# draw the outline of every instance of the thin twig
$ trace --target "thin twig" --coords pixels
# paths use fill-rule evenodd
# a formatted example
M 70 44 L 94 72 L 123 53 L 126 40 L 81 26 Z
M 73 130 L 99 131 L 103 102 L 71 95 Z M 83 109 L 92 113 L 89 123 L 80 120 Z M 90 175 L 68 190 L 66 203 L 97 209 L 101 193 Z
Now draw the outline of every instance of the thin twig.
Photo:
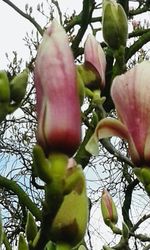
M 10 1 L 8 0 L 1 0 L 10 6 L 17 12 L 22 16 L 31 22 L 41 35 L 43 35 L 43 30 L 40 25 L 36 22 L 34 18 L 33 18 L 29 15 L 25 13 L 21 10 L 15 5 Z

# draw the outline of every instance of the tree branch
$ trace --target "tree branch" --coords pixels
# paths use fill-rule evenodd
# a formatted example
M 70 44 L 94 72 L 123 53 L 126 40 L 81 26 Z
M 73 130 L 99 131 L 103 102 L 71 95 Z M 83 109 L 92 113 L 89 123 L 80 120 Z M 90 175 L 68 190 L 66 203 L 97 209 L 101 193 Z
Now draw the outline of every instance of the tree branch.
M 75 58 L 77 53 L 77 52 L 79 44 L 80 43 L 83 36 L 87 28 L 92 15 L 93 10 L 94 6 L 93 1 L 89 0 L 83 0 L 83 8 L 81 18 L 81 26 L 73 42 L 71 47 L 73 51 Z
M 145 33 L 135 42 L 134 43 L 132 46 L 131 45 L 127 52 L 125 58 L 126 63 L 140 48 L 148 42 L 150 41 L 150 31 L 149 31 Z
M 0 175 L 0 186 L 1 188 L 5 188 L 8 192 L 10 190 L 12 191 L 17 195 L 20 202 L 21 203 L 30 210 L 30 211 L 33 215 L 34 216 L 35 216 L 37 220 L 41 221 L 42 217 L 41 212 L 37 207 L 32 201 L 22 188 L 18 185 L 15 181 L 7 179 L 7 178 Z
M 22 16 L 31 22 L 41 35 L 42 36 L 43 35 L 43 31 L 40 25 L 36 22 L 34 18 L 33 18 L 29 15 L 25 13 L 21 10 L 15 5 L 10 1 L 8 0 L 1 0 L 10 6 L 11 7 Z
M 138 179 L 136 179 L 128 185 L 126 190 L 125 193 L 125 197 L 122 209 L 122 212 L 123 218 L 125 222 L 128 226 L 130 229 L 132 226 L 132 230 L 133 230 L 133 226 L 131 221 L 129 217 L 129 212 L 131 204 L 132 196 L 133 191 L 135 187 L 139 182 Z
M 102 139 L 100 140 L 102 145 L 106 148 L 109 153 L 115 156 L 118 160 L 118 161 L 127 163 L 127 164 L 132 167 L 135 165 L 128 159 L 130 158 L 128 158 L 123 155 L 117 150 L 115 148 L 111 143 L 109 140 L 110 139 Z

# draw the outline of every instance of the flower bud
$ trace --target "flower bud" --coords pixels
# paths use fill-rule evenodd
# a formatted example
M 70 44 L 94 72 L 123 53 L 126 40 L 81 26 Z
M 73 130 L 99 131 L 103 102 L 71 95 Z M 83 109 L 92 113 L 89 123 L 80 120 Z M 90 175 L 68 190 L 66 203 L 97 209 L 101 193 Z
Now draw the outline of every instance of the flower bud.
M 80 104 L 76 81 L 76 68 L 75 68 L 73 55 L 70 48 L 68 39 L 64 29 L 54 20 L 53 20 L 51 25 L 47 29 L 44 34 L 43 40 L 39 48 L 35 65 L 35 72 L 34 70 L 37 104 L 38 125 L 37 138 L 38 142 L 43 148 L 47 156 L 48 155 L 53 152 L 64 153 L 69 156 L 73 155 L 77 149 L 80 143 L 81 122 L 80 119 Z
M 126 46 L 127 37 L 128 33 L 128 24 L 127 17 L 123 8 L 123 7 L 114 0 L 103 0 L 103 9 L 102 22 L 103 36 L 106 43 L 113 49 L 117 49 L 121 46 Z
M 110 226 L 110 223 L 116 224 L 118 220 L 118 217 L 116 207 L 114 202 L 112 198 L 108 192 L 107 190 L 104 190 L 102 194 L 101 203 L 101 209 L 103 218 L 106 225 Z
M 105 77 L 106 63 L 106 59 L 105 54 L 101 46 L 92 34 L 89 34 L 86 40 L 84 49 L 85 59 L 85 67 L 94 73 L 96 79 L 99 83 L 100 88 L 104 88 L 105 84 Z M 92 79 L 92 78 L 89 77 L 89 81 L 88 78 L 86 83 L 87 87 L 88 85 Z
M 82 170 L 79 166 L 75 166 L 68 169 L 69 173 L 68 177 L 72 183 L 73 190 L 71 192 L 64 196 L 64 199 L 55 217 L 51 227 L 50 234 L 51 240 L 57 243 L 58 242 L 63 242 L 69 244 L 73 247 L 80 243 L 84 236 L 86 229 L 87 222 L 88 218 L 88 199 L 86 193 L 86 187 L 85 178 Z M 76 181 L 76 185 L 75 186 L 75 182 L 70 179 L 71 175 L 77 175 Z
M 9 82 L 6 72 L 2 70 L 1 72 L 0 70 L 0 103 L 9 103 L 10 99 L 10 91 Z
M 28 78 L 28 72 L 29 71 L 25 70 L 24 71 L 20 73 L 16 76 L 14 77 L 10 83 L 11 99 L 16 102 L 19 103 L 21 102 L 25 95 L 26 91 L 27 84 Z

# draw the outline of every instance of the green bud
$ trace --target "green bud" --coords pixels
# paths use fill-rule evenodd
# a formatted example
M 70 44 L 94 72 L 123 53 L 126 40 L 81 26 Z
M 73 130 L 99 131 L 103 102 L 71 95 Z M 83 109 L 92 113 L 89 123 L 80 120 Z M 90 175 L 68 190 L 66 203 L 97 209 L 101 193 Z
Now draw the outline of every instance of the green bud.
M 121 46 L 126 46 L 126 44 L 128 33 L 128 22 L 126 14 L 122 6 L 119 4 L 114 0 L 103 0 L 103 9 L 102 22 L 103 36 L 106 43 L 113 49 L 117 49 Z
M 10 100 L 10 92 L 9 81 L 7 75 L 5 71 L 0 71 L 0 103 L 6 103 L 8 104 Z
M 79 244 L 83 238 L 86 230 L 86 228 L 88 217 L 88 199 L 86 193 L 86 187 L 85 178 L 83 172 L 80 167 L 80 170 L 77 170 L 76 174 L 78 175 L 78 181 L 76 181 L 76 186 L 74 182 L 73 188 L 74 188 L 69 194 L 65 195 L 62 203 L 54 219 L 51 227 L 50 234 L 51 240 L 57 243 L 58 242 L 63 242 L 68 244 L 72 246 L 73 247 Z M 74 172 L 74 168 L 70 170 Z M 79 177 L 79 173 L 80 171 L 80 175 Z M 71 177 L 71 172 L 70 175 Z
M 33 216 L 30 212 L 28 212 L 27 219 L 27 221 L 25 231 L 27 239 L 27 240 L 29 243 L 34 241 L 32 240 L 34 240 L 36 236 L 38 231 L 36 223 Z
M 103 218 L 104 221 L 107 226 L 109 226 L 112 224 L 110 223 L 115 224 L 116 224 L 118 220 L 118 216 L 116 207 L 114 202 L 112 198 L 108 192 L 107 190 L 104 190 L 102 194 L 101 203 L 101 210 Z
M 19 237 L 18 250 L 29 250 L 28 246 L 27 245 L 26 241 L 22 233 L 21 235 L 20 233 Z
M 26 91 L 27 84 L 28 80 L 28 70 L 24 70 L 24 71 L 20 73 L 16 76 L 14 77 L 10 83 L 11 99 L 16 102 L 19 103 L 21 102 L 25 95 Z

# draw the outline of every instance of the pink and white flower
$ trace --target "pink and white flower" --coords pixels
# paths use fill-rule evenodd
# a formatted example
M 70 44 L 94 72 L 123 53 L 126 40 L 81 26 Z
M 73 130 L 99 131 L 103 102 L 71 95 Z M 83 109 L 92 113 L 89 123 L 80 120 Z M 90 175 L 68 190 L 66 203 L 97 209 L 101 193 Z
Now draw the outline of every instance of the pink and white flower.
M 150 62 L 144 61 L 141 63 L 136 65 L 135 67 L 128 71 L 126 73 L 116 77 L 113 81 L 111 91 L 111 95 L 116 108 L 118 114 L 119 120 L 116 119 L 106 118 L 100 121 L 96 128 L 95 132 L 86 147 L 88 151 L 91 151 L 91 153 L 97 153 L 98 149 L 97 143 L 99 139 L 114 136 L 118 136 L 127 140 L 129 144 L 129 149 L 132 161 L 137 166 L 143 166 L 145 165 L 150 166 Z
M 36 103 L 38 121 L 37 140 L 47 154 L 51 152 L 60 152 L 65 153 L 70 156 L 74 154 L 79 145 L 80 141 L 81 122 L 80 119 L 80 107 L 76 81 L 76 72 L 73 55 L 69 45 L 68 37 L 63 28 L 54 19 L 51 24 L 47 29 L 44 34 L 42 42 L 39 47 L 35 64 L 34 79 L 36 89 L 36 93 L 37 105 Z

